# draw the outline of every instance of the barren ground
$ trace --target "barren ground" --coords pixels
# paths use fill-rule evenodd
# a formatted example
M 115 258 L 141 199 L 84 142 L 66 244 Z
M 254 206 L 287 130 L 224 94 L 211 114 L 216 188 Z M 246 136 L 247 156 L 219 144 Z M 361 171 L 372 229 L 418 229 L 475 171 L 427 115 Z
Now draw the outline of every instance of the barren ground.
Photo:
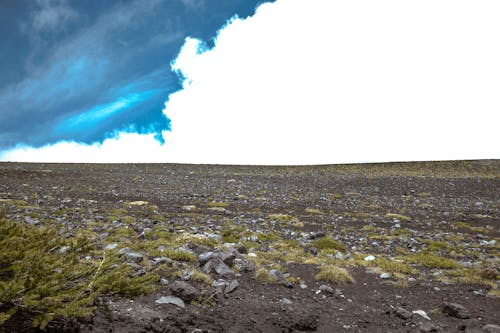
M 96 311 L 88 318 L 56 318 L 44 328 L 49 331 L 116 332 L 399 332 L 437 331 L 442 332 L 500 332 L 499 264 L 500 253 L 500 160 L 328 166 L 275 167 L 143 164 L 121 165 L 0 163 L 0 223 L 14 222 L 41 228 L 55 228 L 59 236 L 70 239 L 79 233 L 91 241 L 92 249 L 84 259 L 97 271 L 106 251 L 113 252 L 131 267 L 130 274 L 137 276 L 154 274 L 153 292 L 130 299 L 117 293 L 102 294 L 95 301 Z M 32 327 L 33 316 L 28 307 L 13 316 L 0 327 L 0 332 L 36 331 Z M 1 295 L 6 292 L 0 288 L 0 312 L 11 306 Z M 445 302 L 456 303 L 465 309 L 447 306 Z

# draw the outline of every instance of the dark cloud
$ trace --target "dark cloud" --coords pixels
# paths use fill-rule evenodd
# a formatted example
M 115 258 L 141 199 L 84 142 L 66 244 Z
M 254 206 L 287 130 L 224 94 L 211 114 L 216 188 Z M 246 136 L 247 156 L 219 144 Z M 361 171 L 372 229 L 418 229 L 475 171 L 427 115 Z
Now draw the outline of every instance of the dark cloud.
M 177 77 L 170 69 L 170 61 L 175 58 L 187 35 L 209 40 L 228 18 L 236 14 L 243 16 L 252 14 L 258 1 L 238 0 L 210 1 L 194 0 L 161 1 L 157 0 L 72 2 L 61 0 L 39 0 L 35 3 L 21 1 L 3 8 L 14 17 L 0 19 L 0 31 L 10 31 L 11 36 L 7 39 L 11 46 L 5 55 L 0 55 L 0 70 L 6 75 L 0 81 L 0 150 L 20 144 L 38 146 L 63 140 L 74 140 L 87 143 L 101 141 L 117 130 L 136 131 L 142 133 L 158 132 L 169 128 L 169 121 L 161 112 L 166 95 L 181 88 Z M 67 121 L 81 117 L 82 121 L 69 126 Z M 20 29 L 19 22 L 31 22 Z M 92 117 L 96 115 L 103 113 L 106 117 Z

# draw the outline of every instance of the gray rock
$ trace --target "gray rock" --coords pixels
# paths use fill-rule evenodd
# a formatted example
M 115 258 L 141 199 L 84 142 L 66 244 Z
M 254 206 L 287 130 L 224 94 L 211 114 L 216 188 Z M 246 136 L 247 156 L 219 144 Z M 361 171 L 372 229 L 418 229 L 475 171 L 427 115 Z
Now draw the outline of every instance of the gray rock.
M 188 283 L 184 281 L 183 281 L 178 280 L 171 284 L 171 290 L 173 294 L 179 297 L 183 300 L 188 302 L 193 300 L 198 297 L 200 293 L 195 287 Z
M 193 272 L 189 270 L 186 270 L 182 272 L 181 277 L 180 275 L 181 280 L 185 281 L 189 281 L 191 278 L 193 274 Z
M 247 259 L 236 258 L 234 261 L 233 266 L 237 271 L 242 272 L 251 272 L 255 270 L 255 269 L 254 265 L 252 261 Z
M 315 247 L 311 247 L 310 246 L 309 251 L 312 255 L 317 255 L 318 253 L 318 249 Z
M 239 287 L 239 282 L 236 280 L 232 280 L 225 288 L 225 293 L 228 294 L 232 292 L 238 287 Z
M 291 283 L 287 281 L 286 280 L 283 274 L 279 270 L 273 269 L 268 272 L 268 273 L 271 277 L 283 285 L 288 288 L 292 288 L 293 287 Z
M 159 265 L 159 264 L 172 262 L 173 260 L 169 258 L 165 257 L 155 257 L 154 259 L 153 257 L 153 262 L 155 265 Z
M 448 315 L 461 319 L 466 319 L 470 317 L 469 311 L 462 305 L 460 304 L 447 302 L 443 302 L 442 306 L 441 307 L 444 313 L 448 314 Z
M 202 269 L 205 273 L 209 274 L 210 273 L 215 272 L 220 275 L 233 275 L 234 271 L 228 266 L 223 262 L 221 258 L 216 257 L 211 259 L 204 265 Z
M 115 249 L 118 245 L 117 243 L 111 243 L 109 244 L 108 244 L 105 246 L 105 250 L 111 250 Z
M 161 297 L 155 301 L 155 303 L 160 304 L 172 304 L 184 309 L 185 308 L 185 304 L 183 300 L 181 298 L 173 296 L 163 296 Z
M 382 279 L 389 279 L 393 276 L 389 273 L 383 273 L 378 276 Z
M 325 293 L 330 294 L 334 294 L 334 292 L 335 292 L 333 288 L 327 285 L 323 284 L 319 286 L 318 290 Z
M 500 326 L 493 324 L 487 324 L 482 327 L 483 331 L 487 332 L 488 333 L 500 333 Z
M 289 305 L 293 304 L 293 302 L 287 298 L 282 298 L 280 301 L 280 303 L 287 305 Z
M 134 252 L 127 252 L 126 255 L 127 261 L 131 261 L 137 263 L 141 263 L 144 258 L 144 256 L 142 254 Z
M 401 307 L 396 307 L 394 310 L 394 314 L 398 317 L 406 320 L 411 318 L 413 315 L 411 312 Z
M 420 332 L 437 332 L 438 330 L 436 326 L 430 321 L 425 321 L 421 323 L 419 327 Z
M 208 251 L 210 252 L 205 252 L 199 255 L 198 258 L 201 265 L 202 265 L 206 264 L 209 260 L 213 258 L 215 254 L 213 253 L 215 252 Z

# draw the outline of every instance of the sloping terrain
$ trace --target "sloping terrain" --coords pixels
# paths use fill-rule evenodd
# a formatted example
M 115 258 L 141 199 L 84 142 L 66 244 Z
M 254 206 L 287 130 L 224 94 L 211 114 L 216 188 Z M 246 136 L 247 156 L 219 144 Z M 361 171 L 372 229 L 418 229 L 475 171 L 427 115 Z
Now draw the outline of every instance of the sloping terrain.
M 45 331 L 122 332 L 390 332 L 500 332 L 500 160 L 279 167 L 146 164 L 0 164 L 0 302 L 0 332 Z

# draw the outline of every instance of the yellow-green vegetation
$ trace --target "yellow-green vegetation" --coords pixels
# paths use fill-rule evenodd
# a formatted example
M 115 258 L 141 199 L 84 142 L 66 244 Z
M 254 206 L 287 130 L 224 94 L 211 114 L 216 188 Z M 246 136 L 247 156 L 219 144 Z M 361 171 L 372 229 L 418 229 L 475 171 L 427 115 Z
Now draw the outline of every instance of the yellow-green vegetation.
M 286 214 L 279 213 L 277 214 L 271 214 L 267 217 L 271 220 L 277 221 L 280 222 L 285 222 L 289 224 L 291 226 L 300 228 L 304 226 L 302 222 L 299 221 L 296 217 Z
M 445 280 L 449 281 L 468 284 L 478 284 L 486 286 L 493 288 L 497 288 L 496 279 L 498 276 L 494 270 L 484 270 L 472 269 L 460 268 L 458 269 L 449 270 L 445 272 Z M 492 275 L 488 275 L 492 273 Z
M 276 282 L 276 279 L 270 275 L 266 269 L 260 268 L 261 269 L 257 269 L 255 273 L 255 278 L 260 281 L 271 283 Z
M 492 231 L 485 227 L 481 227 L 473 226 L 469 223 L 460 221 L 453 224 L 453 226 L 454 229 L 467 229 L 474 232 L 481 233 L 490 233 L 488 232 Z
M 426 267 L 433 268 L 446 269 L 450 269 L 461 268 L 461 265 L 456 262 L 456 261 L 429 253 L 423 252 L 411 255 L 406 258 L 410 262 L 416 263 Z
M 346 249 L 345 245 L 341 244 L 340 242 L 336 241 L 329 237 L 323 237 L 313 241 L 310 245 L 313 247 L 317 248 L 319 250 L 332 250 L 345 251 Z
M 56 228 L 40 227 L 0 220 L 0 302 L 10 308 L 5 312 L 0 314 L 1 323 L 7 320 L 18 311 L 30 313 L 36 316 L 32 325 L 44 328 L 53 319 L 59 317 L 80 317 L 90 315 L 94 309 L 92 305 L 96 298 L 104 294 L 108 295 L 117 294 L 131 297 L 153 291 L 152 283 L 158 279 L 157 275 L 150 273 L 135 277 L 131 276 L 131 268 L 116 251 L 104 252 L 102 258 L 88 259 L 96 250 L 86 237 L 79 235 L 69 238 L 58 236 Z
M 267 217 L 271 220 L 274 220 L 286 222 L 295 221 L 297 220 L 297 218 L 287 214 L 283 214 L 279 213 L 277 214 L 271 214 Z
M 333 265 L 325 265 L 320 268 L 319 273 L 315 277 L 316 280 L 321 281 L 332 283 L 340 284 L 347 283 L 354 283 L 355 281 L 353 277 L 349 273 L 346 269 Z
M 224 208 L 228 206 L 228 203 L 223 202 L 219 202 L 214 201 L 210 202 L 208 204 L 209 207 L 215 207 Z
M 305 211 L 306 213 L 311 214 L 322 215 L 324 214 L 323 211 L 320 210 L 315 208 L 306 208 Z
M 399 214 L 393 213 L 388 213 L 384 216 L 387 218 L 393 219 L 397 219 L 401 221 L 411 221 L 411 218 L 407 216 Z
M 387 259 L 379 256 L 368 265 L 374 265 L 380 268 L 383 272 L 395 274 L 394 275 L 399 278 L 403 278 L 407 276 L 405 275 L 412 274 L 416 274 L 417 272 L 415 269 L 406 263 L 399 260 L 391 259 Z
M 211 277 L 209 275 L 202 272 L 197 269 L 194 269 L 192 272 L 191 280 L 194 281 L 205 283 L 207 285 L 211 285 L 213 281 Z
M 226 229 L 221 232 L 221 234 L 223 242 L 228 243 L 236 243 L 238 242 L 240 238 L 239 233 L 241 233 L 237 230 L 233 229 Z

